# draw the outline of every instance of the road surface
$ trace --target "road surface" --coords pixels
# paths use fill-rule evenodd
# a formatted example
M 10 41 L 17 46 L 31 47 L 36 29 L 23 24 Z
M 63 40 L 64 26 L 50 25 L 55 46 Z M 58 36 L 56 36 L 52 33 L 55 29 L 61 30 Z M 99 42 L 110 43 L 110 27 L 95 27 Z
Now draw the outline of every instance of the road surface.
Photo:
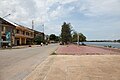
M 4 50 L 0 50 L 0 80 L 21 80 L 26 76 L 32 72 L 36 67 L 38 65 L 50 55 L 50 53 L 51 53 L 57 49 L 58 45 L 56 44 L 50 44 L 52 45 L 44 46 L 40 46 L 32 47 L 21 49 Z

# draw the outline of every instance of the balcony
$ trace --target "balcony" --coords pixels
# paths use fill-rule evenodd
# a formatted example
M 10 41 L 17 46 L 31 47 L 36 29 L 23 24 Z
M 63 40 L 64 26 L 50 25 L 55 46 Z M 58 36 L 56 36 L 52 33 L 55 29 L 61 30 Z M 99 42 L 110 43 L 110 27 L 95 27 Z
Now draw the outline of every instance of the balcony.
M 25 38 L 34 38 L 34 36 L 26 35 L 21 34 L 17 33 L 16 32 L 15 37 L 20 38 L 18 37 Z

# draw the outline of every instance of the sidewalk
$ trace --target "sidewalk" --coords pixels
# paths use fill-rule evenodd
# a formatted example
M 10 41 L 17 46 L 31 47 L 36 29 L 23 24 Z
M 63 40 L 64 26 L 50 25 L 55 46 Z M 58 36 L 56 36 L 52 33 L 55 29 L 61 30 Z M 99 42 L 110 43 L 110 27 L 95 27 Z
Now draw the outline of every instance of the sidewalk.
M 120 80 L 120 55 L 119 57 L 120 52 L 106 49 L 94 47 L 86 46 L 85 46 L 67 45 L 65 46 L 59 46 L 59 48 L 54 52 L 59 55 L 52 55 L 47 58 L 42 64 L 38 65 L 36 69 L 23 80 Z M 77 56 L 80 55 L 82 56 Z
M 87 56 L 83 55 L 79 56 L 71 55 L 67 56 L 69 55 L 64 56 L 66 55 L 53 55 L 49 57 L 47 58 L 49 59 L 47 59 L 40 65 L 29 75 L 23 80 L 120 80 L 120 56 L 114 55 L 93 55 L 95 56 L 89 55 L 85 55 Z
M 108 48 L 110 49 L 106 48 L 104 48 L 100 47 L 102 48 L 98 47 L 86 46 L 70 45 L 61 45 L 63 46 L 58 46 L 60 47 L 56 50 L 55 54 L 56 53 L 59 55 L 112 55 L 110 54 L 115 55 L 120 55 L 120 50 L 115 50 Z
M 0 48 L 0 50 L 13 49 L 18 49 L 29 48 L 30 46 L 30 45 L 23 45 L 19 46 L 14 46 L 11 48 Z M 31 45 L 31 48 L 32 47 L 42 47 L 39 45 Z

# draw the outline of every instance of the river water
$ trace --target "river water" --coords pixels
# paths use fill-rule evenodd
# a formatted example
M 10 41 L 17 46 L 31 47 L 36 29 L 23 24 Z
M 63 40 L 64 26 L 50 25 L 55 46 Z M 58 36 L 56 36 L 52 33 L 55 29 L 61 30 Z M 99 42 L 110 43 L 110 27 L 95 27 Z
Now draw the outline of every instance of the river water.
M 120 43 L 116 42 L 84 42 L 84 44 L 89 45 L 104 46 L 110 46 L 114 48 L 120 48 Z

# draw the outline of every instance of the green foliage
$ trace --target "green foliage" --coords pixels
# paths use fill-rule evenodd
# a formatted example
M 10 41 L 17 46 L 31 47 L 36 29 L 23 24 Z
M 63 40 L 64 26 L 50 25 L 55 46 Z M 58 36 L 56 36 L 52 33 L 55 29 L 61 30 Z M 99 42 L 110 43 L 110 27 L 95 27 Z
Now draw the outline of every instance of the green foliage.
M 77 36 L 78 38 L 77 33 L 78 32 L 73 32 L 72 37 L 72 42 L 77 42 Z
M 71 42 L 71 27 L 70 29 L 71 26 L 69 22 L 68 25 L 65 21 L 62 26 L 61 33 L 61 40 L 64 45 L 64 43 L 67 44 L 70 42 Z
M 86 37 L 81 33 L 79 33 L 79 41 L 81 42 L 86 41 Z
M 37 44 L 41 44 L 42 41 L 43 43 L 43 36 L 38 35 L 38 37 L 37 35 L 34 39 L 34 42 Z
M 56 36 L 55 34 L 51 34 L 49 38 L 50 40 L 54 40 L 55 42 Z
M 79 35 L 79 41 L 81 42 L 86 41 L 86 36 L 81 33 L 80 33 L 75 32 L 77 31 L 71 30 L 71 27 L 70 23 L 67 24 L 65 21 L 62 26 L 61 33 L 61 38 L 60 39 L 62 42 L 63 45 L 64 43 L 67 44 L 69 42 L 77 42 L 78 38 Z M 71 31 L 74 33 L 72 34 L 71 35 Z M 71 36 L 72 36 L 72 37 L 71 38 Z
M 120 40 L 117 40 L 117 42 L 120 42 Z
M 50 40 L 59 41 L 59 36 L 54 35 L 56 34 L 51 34 L 49 38 Z
M 59 35 L 58 37 L 57 35 L 55 41 L 59 41 L 60 39 Z
M 79 36 L 79 41 L 81 42 L 86 41 L 86 37 L 81 33 L 73 32 L 72 40 L 73 42 L 77 42 L 78 38 L 78 34 Z

